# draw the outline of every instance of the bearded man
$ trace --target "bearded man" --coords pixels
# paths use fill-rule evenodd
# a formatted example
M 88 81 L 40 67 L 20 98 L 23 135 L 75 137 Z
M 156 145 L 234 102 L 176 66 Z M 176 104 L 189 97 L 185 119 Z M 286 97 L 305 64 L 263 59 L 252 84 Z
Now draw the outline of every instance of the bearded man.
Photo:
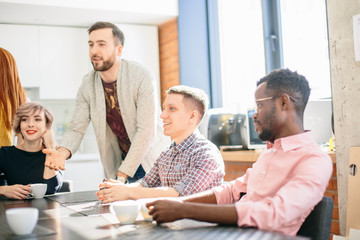
M 43 151 L 50 154 L 45 165 L 56 170 L 65 170 L 65 162 L 79 147 L 90 121 L 92 121 L 106 178 L 116 178 L 123 183 L 127 181 L 132 182 L 142 178 L 151 168 L 163 149 L 170 143 L 170 139 L 163 134 L 159 110 L 160 105 L 157 99 L 156 86 L 152 72 L 135 62 L 126 60 L 120 58 L 124 44 L 124 35 L 116 25 L 108 22 L 97 22 L 88 29 L 89 37 L 88 43 L 89 47 L 89 56 L 94 70 L 85 75 L 77 94 L 75 112 L 69 128 L 64 135 L 61 147 L 55 150 L 47 149 Z

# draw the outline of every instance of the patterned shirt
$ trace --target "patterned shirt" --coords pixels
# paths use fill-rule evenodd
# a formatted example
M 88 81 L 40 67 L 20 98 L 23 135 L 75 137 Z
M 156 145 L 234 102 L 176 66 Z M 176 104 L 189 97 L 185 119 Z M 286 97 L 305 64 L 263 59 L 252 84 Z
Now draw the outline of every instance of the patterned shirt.
M 218 205 L 234 203 L 238 217 L 237 226 L 257 227 L 262 230 L 275 231 L 290 235 L 296 235 L 301 225 L 317 203 L 321 200 L 323 196 L 332 173 L 332 163 L 328 154 L 320 149 L 313 139 L 311 132 L 303 133 L 275 140 L 273 145 L 268 142 L 267 149 L 262 152 L 258 159 L 253 165 L 253 167 L 248 169 L 243 177 L 238 178 L 230 183 L 213 189 Z M 240 198 L 242 192 L 248 193 Z
M 144 187 L 157 187 L 162 186 L 174 188 L 179 194 L 179 196 L 184 196 L 203 191 L 221 185 L 223 181 L 224 171 L 224 163 L 218 148 L 212 143 L 206 139 L 197 131 L 177 145 L 173 142 L 168 149 L 162 152 L 152 168 L 139 183 Z
M 119 146 L 121 150 L 124 158 L 126 156 L 129 150 L 131 144 L 123 122 L 119 106 L 119 103 L 117 93 L 117 82 L 109 83 L 102 81 L 103 86 L 105 94 L 106 106 L 106 119 L 109 126 L 118 139 Z

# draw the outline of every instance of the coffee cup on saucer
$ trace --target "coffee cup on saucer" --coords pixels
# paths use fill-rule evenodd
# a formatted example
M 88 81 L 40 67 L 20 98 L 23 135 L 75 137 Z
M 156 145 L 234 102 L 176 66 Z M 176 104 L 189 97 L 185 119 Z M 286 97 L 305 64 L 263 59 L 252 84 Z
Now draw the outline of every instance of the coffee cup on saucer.
M 47 188 L 47 184 L 39 183 L 35 183 L 37 184 L 32 184 L 30 185 L 31 189 L 31 193 L 33 196 L 33 197 L 38 199 L 39 198 L 43 198 L 44 194 L 45 195 Z

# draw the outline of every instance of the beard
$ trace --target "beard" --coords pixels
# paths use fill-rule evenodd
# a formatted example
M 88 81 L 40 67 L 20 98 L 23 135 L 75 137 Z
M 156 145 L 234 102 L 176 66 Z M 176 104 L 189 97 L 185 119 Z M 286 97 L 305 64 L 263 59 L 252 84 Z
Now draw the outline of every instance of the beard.
M 259 139 L 263 141 L 267 141 L 271 139 L 273 135 L 274 134 L 270 131 L 272 130 L 267 129 L 263 129 L 263 130 L 258 136 Z
M 93 66 L 94 70 L 99 71 L 106 71 L 108 70 L 114 65 L 115 61 L 115 56 L 114 58 L 110 58 L 107 60 L 106 61 L 104 60 L 102 65 L 101 65 L 98 63 L 94 64 L 91 60 L 91 62 Z
M 269 114 L 266 116 L 265 117 L 263 123 L 267 123 L 266 126 L 263 127 L 261 132 L 259 133 L 258 138 L 263 141 L 270 141 L 270 142 L 274 141 L 274 134 L 272 130 L 270 129 L 274 129 L 274 123 L 278 122 L 277 121 L 276 115 L 276 110 L 275 105 L 271 110 Z M 258 121 L 257 123 L 261 126 L 261 125 Z
M 110 69 L 114 64 L 114 61 L 104 61 L 102 65 L 100 67 L 99 64 L 94 64 L 92 61 L 92 63 L 94 70 L 99 71 L 106 71 Z

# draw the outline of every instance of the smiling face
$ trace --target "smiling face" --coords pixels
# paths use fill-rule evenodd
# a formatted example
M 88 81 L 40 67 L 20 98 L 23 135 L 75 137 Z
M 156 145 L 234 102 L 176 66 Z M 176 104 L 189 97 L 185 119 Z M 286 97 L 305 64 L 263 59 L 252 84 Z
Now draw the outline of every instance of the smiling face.
M 24 142 L 25 141 L 31 142 L 40 140 L 43 134 L 47 128 L 46 125 L 46 120 L 45 116 L 44 111 L 38 110 L 34 110 L 36 111 L 32 111 L 29 115 L 25 115 L 21 118 L 20 123 L 20 129 L 21 133 L 24 138 Z
M 95 30 L 90 33 L 88 42 L 89 46 L 89 54 L 91 62 L 93 66 L 96 71 L 106 71 L 113 67 L 117 56 L 120 56 L 122 48 L 121 44 L 118 43 L 117 44 L 111 28 L 105 28 L 101 29 Z
M 196 110 L 192 110 L 184 104 L 184 96 L 180 94 L 168 94 L 164 102 L 163 106 L 163 110 L 160 116 L 163 121 L 164 134 L 168 136 L 178 144 L 189 136 L 196 129 L 198 120 L 198 114 Z

